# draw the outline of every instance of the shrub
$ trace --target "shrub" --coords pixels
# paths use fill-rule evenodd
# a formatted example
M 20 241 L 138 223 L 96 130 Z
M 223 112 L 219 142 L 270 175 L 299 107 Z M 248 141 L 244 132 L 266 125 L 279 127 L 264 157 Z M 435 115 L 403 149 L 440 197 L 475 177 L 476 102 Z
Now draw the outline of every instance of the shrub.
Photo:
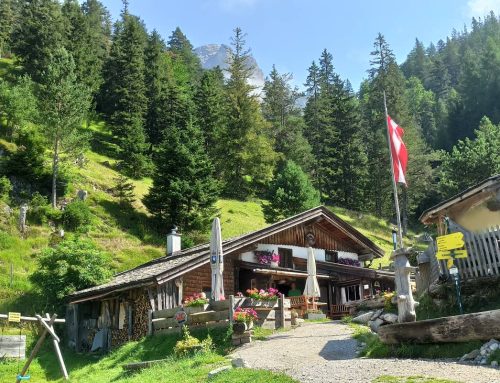
M 36 191 L 32 196 L 27 214 L 27 218 L 29 222 L 36 224 L 41 224 L 45 222 L 47 218 L 47 213 L 50 208 L 47 197 L 43 195 Z
M 10 181 L 7 177 L 3 176 L 4 177 L 0 177 L 0 201 L 4 201 L 5 202 L 8 200 L 10 192 L 12 191 L 12 186 Z
M 57 310 L 63 308 L 63 298 L 69 294 L 82 289 L 106 282 L 111 275 L 108 257 L 93 244 L 90 240 L 76 238 L 63 241 L 53 248 L 47 248 L 43 250 L 39 256 L 38 263 L 38 268 L 30 277 L 31 282 L 32 281 L 43 299 L 47 309 Z
M 81 201 L 74 201 L 67 205 L 62 214 L 62 219 L 63 227 L 67 230 L 84 230 L 88 228 L 92 221 L 92 214 L 89 208 L 85 202 Z
M 179 357 L 191 355 L 197 352 L 207 352 L 213 349 L 213 342 L 211 336 L 209 335 L 202 341 L 196 338 L 191 335 L 187 326 L 183 326 L 182 330 L 183 334 L 183 338 L 177 342 L 174 348 L 174 354 Z

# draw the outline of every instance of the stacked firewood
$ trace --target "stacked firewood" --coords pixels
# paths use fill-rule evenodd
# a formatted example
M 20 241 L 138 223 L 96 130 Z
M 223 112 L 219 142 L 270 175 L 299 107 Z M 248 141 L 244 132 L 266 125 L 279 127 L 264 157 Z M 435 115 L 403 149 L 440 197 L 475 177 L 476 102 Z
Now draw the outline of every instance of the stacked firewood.
M 112 332 L 112 347 L 115 347 L 121 345 L 125 343 L 129 340 L 128 331 L 128 318 L 129 317 L 125 316 L 124 324 L 122 329 L 113 329 Z
M 136 299 L 134 303 L 133 324 L 132 336 L 132 340 L 137 340 L 147 335 L 148 329 L 148 310 L 150 310 L 150 304 L 145 294 L 141 294 Z

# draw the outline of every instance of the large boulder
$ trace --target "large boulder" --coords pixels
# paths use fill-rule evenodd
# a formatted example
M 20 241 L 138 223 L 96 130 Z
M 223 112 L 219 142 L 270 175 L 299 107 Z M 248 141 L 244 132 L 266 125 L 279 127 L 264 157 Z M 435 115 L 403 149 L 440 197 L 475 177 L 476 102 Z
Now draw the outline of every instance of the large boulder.
M 384 320 L 380 318 L 378 318 L 372 321 L 368 322 L 368 324 L 370 328 L 373 332 L 377 333 L 380 326 L 384 324 Z
M 383 319 L 386 322 L 390 324 L 393 324 L 398 322 L 398 315 L 391 313 L 386 313 L 379 318 Z
M 365 325 L 369 322 L 371 318 L 374 313 L 374 311 L 369 311 L 369 312 L 359 315 L 352 319 L 352 322 Z

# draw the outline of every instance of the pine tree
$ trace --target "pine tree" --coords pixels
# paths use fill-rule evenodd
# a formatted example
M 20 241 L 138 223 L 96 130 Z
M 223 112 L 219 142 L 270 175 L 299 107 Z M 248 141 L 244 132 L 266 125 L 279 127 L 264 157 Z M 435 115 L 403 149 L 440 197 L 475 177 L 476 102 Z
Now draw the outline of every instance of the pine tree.
M 290 82 L 293 77 L 289 74 L 280 75 L 273 64 L 273 68 L 264 85 L 264 96 L 262 106 L 263 115 L 272 125 L 272 132 L 275 145 L 275 151 L 281 154 L 282 158 L 292 160 L 304 169 L 308 170 L 312 165 L 313 159 L 310 146 L 303 134 L 305 126 L 301 112 L 297 105 L 297 101 L 301 96 L 297 88 L 291 88 Z
M 318 206 L 320 203 L 319 193 L 315 190 L 307 176 L 300 167 L 292 161 L 287 161 L 284 167 L 279 171 L 277 176 L 270 186 L 268 199 L 269 203 L 263 205 L 263 209 L 266 222 L 272 223 L 302 212 L 308 209 Z
M 226 103 L 223 71 L 217 67 L 210 70 L 204 71 L 194 97 L 194 101 L 196 108 L 196 118 L 203 132 L 206 151 L 214 164 L 216 170 L 216 174 L 220 174 L 224 166 L 226 159 L 224 148 L 223 136 L 227 128 L 227 108 Z
M 166 53 L 166 47 L 164 42 L 155 29 L 148 38 L 145 54 L 145 74 L 146 94 L 148 101 L 147 113 L 146 115 L 145 126 L 151 150 L 159 145 L 162 140 L 164 131 L 168 128 L 168 122 L 165 113 L 169 96 L 169 88 L 173 88 L 173 82 L 169 59 Z
M 144 27 L 137 17 L 124 12 L 122 16 L 122 21 L 116 22 L 112 48 L 105 69 L 105 77 L 106 81 L 102 89 L 104 93 L 100 96 L 104 103 L 104 107 L 114 133 L 119 138 L 121 166 L 131 177 L 141 177 L 147 173 L 150 165 L 149 158 L 145 155 L 147 148 L 144 127 L 144 119 L 147 109 L 146 89 L 144 75 L 144 53 L 146 38 Z
M 181 62 L 187 70 L 188 77 L 191 83 L 196 83 L 200 77 L 201 73 L 201 64 L 198 56 L 194 53 L 192 44 L 178 26 L 172 33 L 167 42 L 168 50 L 172 53 L 174 61 Z
M 14 26 L 15 17 L 14 16 L 13 0 L 0 0 L 0 57 L 8 51 L 10 47 L 11 43 L 11 36 Z
M 59 48 L 48 57 L 48 64 L 41 79 L 40 104 L 41 121 L 44 127 L 44 133 L 52 148 L 52 206 L 56 208 L 57 198 L 57 183 L 61 158 L 61 154 L 81 150 L 86 146 L 88 139 L 79 132 L 79 128 L 90 106 L 90 98 L 88 89 L 78 83 L 75 73 L 75 65 L 71 55 L 63 48 Z
M 13 51 L 20 59 L 24 68 L 34 81 L 40 82 L 43 72 L 47 69 L 51 55 L 57 50 L 64 46 L 64 25 L 61 13 L 61 8 L 59 4 L 56 0 L 27 0 L 23 5 L 21 9 L 20 22 L 13 35 Z
M 213 176 L 214 168 L 204 150 L 203 137 L 202 133 L 191 121 L 185 128 L 173 128 L 166 131 L 164 139 L 158 151 L 154 156 L 154 161 L 156 169 L 153 175 L 153 184 L 148 194 L 143 201 L 147 208 L 155 217 L 162 227 L 166 230 L 175 225 L 186 231 L 198 230 L 202 231 L 206 230 L 216 212 L 214 205 L 218 198 L 219 187 Z
M 236 28 L 234 37 L 232 41 L 233 48 L 230 55 L 230 66 L 228 70 L 230 76 L 226 89 L 228 101 L 228 124 L 223 140 L 226 144 L 226 161 L 222 176 L 225 183 L 224 193 L 228 196 L 244 199 L 256 191 L 262 191 L 272 178 L 276 155 L 274 151 L 268 123 L 263 119 L 258 101 L 252 93 L 253 88 L 246 82 L 254 69 L 248 65 L 249 52 L 245 47 L 245 36 L 240 28 Z
M 115 180 L 116 185 L 114 189 L 114 194 L 119 200 L 120 206 L 128 206 L 132 205 L 135 200 L 134 188 L 135 188 L 134 184 L 126 177 L 120 174 Z

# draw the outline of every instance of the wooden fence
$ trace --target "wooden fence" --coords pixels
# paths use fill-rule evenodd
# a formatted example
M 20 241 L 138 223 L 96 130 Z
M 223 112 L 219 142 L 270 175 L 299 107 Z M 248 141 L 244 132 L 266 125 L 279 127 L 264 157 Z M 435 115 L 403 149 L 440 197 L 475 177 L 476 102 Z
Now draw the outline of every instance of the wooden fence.
M 466 231 L 463 232 L 468 256 L 467 258 L 457 259 L 459 272 L 462 279 L 470 279 L 479 277 L 496 276 L 500 276 L 500 227 L 497 226 L 478 233 L 473 233 Z M 439 261 L 440 272 L 449 277 L 448 269 L 446 265 L 446 261 Z
M 239 307 L 251 307 L 257 312 L 258 318 L 256 325 L 266 328 L 274 329 L 282 327 L 291 327 L 291 321 L 290 301 L 281 297 L 278 301 L 270 303 L 259 301 L 255 301 L 249 298 L 241 298 L 230 296 L 228 300 L 215 302 L 212 302 L 206 307 L 199 308 L 198 312 L 194 309 L 188 307 L 184 309 L 187 314 L 187 320 L 185 324 L 191 329 L 204 328 L 226 327 L 232 324 L 234 311 Z M 148 331 L 148 335 L 179 333 L 181 327 L 175 318 L 176 313 L 181 310 L 181 306 L 173 308 L 155 311 L 149 310 Z

